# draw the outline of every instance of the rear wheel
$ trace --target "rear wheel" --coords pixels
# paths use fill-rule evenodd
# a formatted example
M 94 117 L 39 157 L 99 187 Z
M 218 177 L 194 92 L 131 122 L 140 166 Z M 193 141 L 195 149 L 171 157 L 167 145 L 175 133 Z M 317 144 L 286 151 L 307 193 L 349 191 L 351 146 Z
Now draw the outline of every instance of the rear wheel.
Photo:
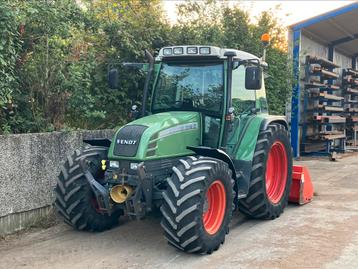
M 231 171 L 226 163 L 216 159 L 204 157 L 190 157 L 181 160 L 177 166 L 173 167 L 173 174 L 171 178 L 168 178 L 168 188 L 163 194 L 163 203 L 161 210 L 163 217 L 161 224 L 165 232 L 165 236 L 170 244 L 181 250 L 192 253 L 211 253 L 219 248 L 220 244 L 224 242 L 225 236 L 228 232 L 228 225 L 231 219 L 233 208 L 233 200 L 234 196 L 233 187 L 233 181 L 231 175 Z
M 272 219 L 276 218 L 282 213 L 288 202 L 288 198 L 292 179 L 292 156 L 290 143 L 288 133 L 284 126 L 277 124 L 268 125 L 268 129 L 260 132 L 257 143 L 254 156 L 248 196 L 244 199 L 239 200 L 239 210 L 251 218 Z
M 88 147 L 81 151 L 77 150 L 73 155 L 67 157 L 66 163 L 62 166 L 60 174 L 57 180 L 57 185 L 55 189 L 56 200 L 55 201 L 55 207 L 60 214 L 64 217 L 65 222 L 79 230 L 102 231 L 110 228 L 118 222 L 118 219 L 122 212 L 120 211 L 115 212 L 110 216 L 107 214 L 100 211 L 95 196 L 84 175 L 79 162 L 84 159 L 88 166 L 90 171 L 96 180 L 100 180 L 103 179 L 104 174 L 101 168 L 101 160 L 106 159 L 108 148 L 102 147 Z

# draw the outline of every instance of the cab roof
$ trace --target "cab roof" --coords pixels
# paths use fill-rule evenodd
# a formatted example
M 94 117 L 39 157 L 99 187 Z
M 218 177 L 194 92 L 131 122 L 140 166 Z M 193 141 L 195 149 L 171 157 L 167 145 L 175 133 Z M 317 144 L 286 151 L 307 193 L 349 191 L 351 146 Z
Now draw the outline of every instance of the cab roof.
M 161 48 L 157 57 L 156 58 L 157 61 L 161 61 L 166 58 L 187 57 L 215 57 L 221 59 L 228 58 L 224 56 L 226 52 L 235 52 L 237 56 L 234 56 L 234 59 L 243 60 L 251 60 L 255 59 L 261 62 L 261 59 L 254 55 L 244 51 L 234 49 L 220 48 L 215 46 L 195 45 L 183 45 L 179 46 L 173 46 L 165 47 Z

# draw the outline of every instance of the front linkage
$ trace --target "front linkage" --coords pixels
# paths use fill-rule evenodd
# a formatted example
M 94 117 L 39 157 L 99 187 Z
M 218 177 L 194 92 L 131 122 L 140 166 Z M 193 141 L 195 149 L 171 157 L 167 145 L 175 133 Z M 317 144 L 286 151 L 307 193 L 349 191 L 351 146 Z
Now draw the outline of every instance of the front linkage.
M 81 167 L 84 175 L 95 196 L 100 211 L 109 215 L 119 208 L 124 211 L 125 215 L 139 219 L 143 218 L 147 213 L 152 211 L 153 207 L 153 202 L 155 207 L 159 207 L 162 199 L 162 193 L 165 188 L 166 180 L 171 174 L 171 169 L 174 164 L 178 162 L 177 157 L 169 160 L 150 161 L 138 163 L 135 168 L 131 170 L 129 162 L 123 161 L 118 161 L 118 167 L 114 168 L 110 167 L 108 160 L 101 160 L 102 165 L 101 169 L 104 170 L 104 179 L 99 183 L 90 172 L 88 168 L 85 164 L 84 160 L 81 161 Z

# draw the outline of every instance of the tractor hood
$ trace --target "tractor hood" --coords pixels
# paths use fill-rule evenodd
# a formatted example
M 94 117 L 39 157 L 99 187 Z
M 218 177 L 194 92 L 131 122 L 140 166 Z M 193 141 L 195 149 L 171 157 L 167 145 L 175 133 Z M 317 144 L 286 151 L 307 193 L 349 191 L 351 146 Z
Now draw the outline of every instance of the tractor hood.
M 201 127 L 200 114 L 197 112 L 188 112 L 168 112 L 151 115 L 138 119 L 120 128 L 116 133 L 109 150 L 109 159 L 116 160 L 125 159 L 143 161 L 141 160 L 167 158 L 191 154 L 192 152 L 185 147 L 190 146 L 198 146 L 201 142 Z

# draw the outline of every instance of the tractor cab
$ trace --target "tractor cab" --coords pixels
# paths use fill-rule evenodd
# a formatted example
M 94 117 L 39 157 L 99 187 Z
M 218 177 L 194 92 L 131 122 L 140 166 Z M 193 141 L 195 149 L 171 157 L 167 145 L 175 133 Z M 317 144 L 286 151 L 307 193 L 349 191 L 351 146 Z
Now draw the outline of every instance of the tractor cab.
M 232 146 L 230 146 L 230 139 L 240 123 L 240 119 L 247 118 L 246 116 L 267 113 L 267 106 L 263 68 L 268 65 L 252 54 L 238 50 L 221 48 L 212 46 L 174 46 L 161 48 L 155 60 L 151 55 L 147 55 L 150 63 L 142 65 L 148 72 L 146 84 L 144 91 L 141 112 L 137 111 L 137 104 L 132 110 L 133 119 L 155 114 L 178 112 L 195 112 L 200 116 L 201 135 L 199 145 L 207 147 L 225 149 L 228 153 L 232 153 Z M 117 88 L 111 81 L 118 81 L 118 79 L 110 80 L 111 88 Z
M 224 131 L 226 122 L 245 114 L 267 112 L 263 74 L 260 60 L 256 56 L 242 51 L 203 46 L 177 46 L 162 48 L 156 58 L 157 62 L 157 70 L 150 108 L 150 113 L 155 113 L 171 111 L 195 111 L 202 114 L 202 145 L 215 148 L 224 147 L 225 139 Z

